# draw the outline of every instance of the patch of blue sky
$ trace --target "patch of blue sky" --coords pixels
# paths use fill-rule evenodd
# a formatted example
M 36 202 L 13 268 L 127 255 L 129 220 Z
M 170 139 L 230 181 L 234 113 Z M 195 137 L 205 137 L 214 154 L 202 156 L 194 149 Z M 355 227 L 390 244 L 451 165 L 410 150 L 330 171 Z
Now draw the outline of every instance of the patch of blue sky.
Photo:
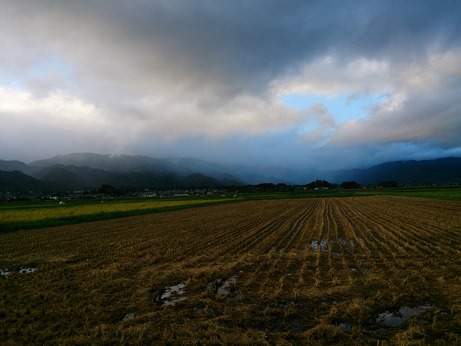
M 20 87 L 20 80 L 18 80 L 17 76 L 7 72 L 0 69 L 0 87 L 11 89 L 19 89 Z
M 55 87 L 62 88 L 70 88 L 73 86 L 75 79 L 75 74 L 72 66 L 61 59 L 57 57 L 52 57 L 35 61 L 30 67 L 28 73 L 31 78 L 46 81 L 48 80 L 59 84 Z
M 26 69 L 25 69 L 23 74 L 19 76 L 9 72 L 0 68 L 0 87 L 21 91 L 27 91 L 28 87 L 27 85 L 30 80 L 37 79 L 37 80 L 46 79 L 51 75 L 59 76 L 58 78 L 62 83 L 61 87 L 70 87 L 73 80 L 74 72 L 71 66 L 58 58 L 48 58 L 35 61 Z
M 358 95 L 350 94 L 342 94 L 336 97 L 329 97 L 321 95 L 311 94 L 290 94 L 281 96 L 280 98 L 284 103 L 286 107 L 298 110 L 308 110 L 312 105 L 319 104 L 324 105 L 327 110 L 327 113 L 335 119 L 336 123 L 340 124 L 352 119 L 359 119 L 366 118 L 369 113 L 370 107 L 377 103 L 384 101 L 387 97 L 382 94 L 362 94 Z
M 55 57 L 44 59 L 34 62 L 30 69 L 30 73 L 34 76 L 38 77 L 42 77 L 46 75 L 51 72 L 57 73 L 66 77 L 71 77 L 72 73 L 73 73 L 72 69 L 70 65 L 65 63 L 62 59 Z

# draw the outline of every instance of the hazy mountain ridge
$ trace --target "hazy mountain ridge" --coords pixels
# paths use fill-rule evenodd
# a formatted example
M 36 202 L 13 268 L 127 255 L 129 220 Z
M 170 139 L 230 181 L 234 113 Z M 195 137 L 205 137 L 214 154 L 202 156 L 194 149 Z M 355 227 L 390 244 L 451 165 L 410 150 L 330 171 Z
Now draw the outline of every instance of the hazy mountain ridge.
M 86 182 L 87 186 L 96 186 L 104 183 L 116 186 L 143 186 L 156 188 L 177 187 L 206 187 L 228 185 L 239 185 L 244 182 L 232 175 L 223 167 L 217 164 L 190 158 L 160 159 L 144 156 L 116 155 L 103 155 L 91 153 L 75 153 L 67 155 L 59 155 L 49 159 L 31 162 L 29 166 L 40 167 L 54 167 L 59 166 L 64 167 L 69 171 L 82 177 Z
M 37 172 L 39 169 L 35 167 L 29 165 L 21 161 L 13 160 L 9 161 L 5 160 L 0 160 L 0 171 L 4 171 L 8 172 L 15 171 L 19 171 L 24 173 L 28 175 L 31 175 Z
M 58 155 L 51 158 L 35 161 L 30 163 L 29 166 L 42 168 L 57 165 L 84 167 L 108 171 L 119 172 L 146 171 L 159 171 L 164 172 L 169 170 L 172 168 L 163 160 L 145 156 L 117 155 L 104 155 L 92 153 L 71 153 L 73 154 L 62 155 Z
M 282 167 L 251 167 L 240 165 L 225 165 L 188 158 L 176 158 L 160 159 L 144 156 L 119 155 L 115 156 L 90 153 L 75 153 L 67 155 L 59 155 L 48 159 L 35 161 L 29 164 L 19 161 L 10 161 L 0 160 L 0 188 L 3 190 L 11 188 L 40 189 L 95 189 L 106 183 L 116 187 L 123 186 L 141 188 L 167 188 L 208 187 L 266 183 L 283 183 L 303 185 L 317 179 L 323 179 L 339 184 L 345 181 L 356 181 L 363 185 L 376 184 L 382 181 L 395 181 L 401 184 L 441 184 L 458 183 L 461 179 L 461 158 L 444 158 L 420 161 L 397 161 L 383 163 L 369 168 L 335 171 L 320 171 L 311 169 L 299 170 Z
M 357 169 L 334 172 L 333 178 L 340 177 L 342 181 L 353 180 L 363 184 L 376 184 L 382 181 L 395 181 L 401 184 L 415 185 L 420 184 L 444 184 L 457 183 L 461 182 L 461 158 L 450 157 L 428 160 L 414 161 L 416 160 L 387 162 L 364 169 Z
M 57 189 L 57 187 L 48 183 L 34 178 L 18 170 L 8 171 L 4 171 L 0 170 L 0 192 L 27 192 L 33 190 L 53 190 Z
M 92 189 L 97 188 L 104 184 L 108 184 L 117 187 L 122 186 L 140 188 L 158 189 L 217 187 L 227 185 L 237 185 L 244 184 L 241 180 L 227 172 L 225 168 L 213 163 L 192 159 L 158 159 L 145 156 L 114 155 L 103 155 L 91 153 L 75 153 L 67 155 L 60 155 L 47 159 L 35 161 L 29 164 L 18 161 L 0 161 L 0 170 L 7 171 L 21 171 L 29 174 L 37 180 L 36 185 L 40 188 L 46 187 L 57 188 L 61 190 L 72 189 Z M 0 187 L 6 184 L 7 178 L 4 183 L 0 180 Z

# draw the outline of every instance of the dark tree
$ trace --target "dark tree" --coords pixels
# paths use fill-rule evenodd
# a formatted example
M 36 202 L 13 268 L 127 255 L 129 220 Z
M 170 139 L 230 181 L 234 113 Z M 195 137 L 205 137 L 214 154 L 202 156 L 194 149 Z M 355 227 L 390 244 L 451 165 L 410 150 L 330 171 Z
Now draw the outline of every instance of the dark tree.
M 398 187 L 398 182 L 396 181 L 382 181 L 378 183 L 378 186 L 381 186 L 387 188 Z
M 306 188 L 307 187 L 311 189 L 320 188 L 332 188 L 335 186 L 332 184 L 325 180 L 321 180 L 317 179 L 317 180 L 310 182 L 312 183 L 306 184 Z
M 356 189 L 360 188 L 360 184 L 359 184 L 355 181 L 345 181 L 339 186 L 344 189 Z
M 105 195 L 109 195 L 113 194 L 115 189 L 114 188 L 112 185 L 106 184 L 102 184 L 100 188 L 98 189 L 98 193 L 105 194 Z

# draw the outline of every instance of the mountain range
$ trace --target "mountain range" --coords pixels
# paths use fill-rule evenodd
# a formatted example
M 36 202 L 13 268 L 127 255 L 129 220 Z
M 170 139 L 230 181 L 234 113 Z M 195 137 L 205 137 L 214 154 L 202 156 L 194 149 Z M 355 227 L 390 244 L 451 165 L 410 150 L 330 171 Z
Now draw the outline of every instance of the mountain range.
M 116 187 L 128 187 L 148 189 L 200 188 L 267 183 L 306 184 L 315 179 L 324 179 L 337 184 L 346 181 L 356 181 L 363 185 L 374 184 L 384 181 L 395 181 L 401 184 L 441 184 L 458 183 L 461 179 L 461 158 L 444 158 L 421 161 L 401 161 L 389 162 L 363 169 L 328 171 L 289 169 L 282 167 L 249 167 L 241 165 L 224 165 L 188 158 L 159 159 L 146 156 L 118 155 L 103 155 L 91 153 L 73 153 L 36 161 L 27 164 L 20 161 L 10 161 L 0 160 L 0 191 L 61 190 L 71 190 L 94 189 L 106 184 Z

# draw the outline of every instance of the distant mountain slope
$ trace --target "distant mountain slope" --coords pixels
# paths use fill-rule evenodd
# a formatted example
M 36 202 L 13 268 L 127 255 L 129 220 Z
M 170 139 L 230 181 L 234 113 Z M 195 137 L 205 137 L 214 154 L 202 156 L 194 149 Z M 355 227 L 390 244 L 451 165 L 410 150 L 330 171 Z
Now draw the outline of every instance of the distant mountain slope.
M 104 155 L 92 153 L 71 153 L 73 154 L 62 155 L 58 155 L 51 158 L 32 162 L 28 165 L 35 167 L 40 167 L 42 168 L 57 165 L 71 165 L 81 167 L 88 167 L 103 170 L 117 172 L 146 171 L 160 171 L 165 172 L 170 170 L 170 165 L 161 159 L 157 159 L 145 156 L 115 155 Z
M 461 182 L 461 158 L 442 158 L 440 159 L 417 161 L 400 161 L 384 163 L 365 169 L 358 169 L 334 172 L 333 179 L 337 182 L 352 180 L 356 181 L 362 184 L 377 184 L 381 181 L 396 181 L 400 184 L 409 184 L 413 185 L 420 184 L 444 184 L 457 183 Z
M 229 166 L 229 170 L 231 174 L 238 177 L 249 184 L 274 183 L 275 184 L 284 183 L 290 185 L 302 185 L 317 179 L 323 179 L 324 174 L 325 173 L 311 168 L 297 169 L 292 169 L 280 166 L 252 166 L 238 165 L 234 164 Z
M 219 164 L 201 160 L 189 158 L 168 158 L 163 160 L 171 169 L 180 174 L 195 174 L 197 173 L 209 176 L 221 180 L 227 179 L 235 181 L 239 180 L 229 168 Z
M 27 175 L 19 171 L 15 170 L 16 171 L 0 171 L 0 192 L 26 192 L 38 190 L 49 190 L 54 188 L 53 186 L 45 182 L 43 182 Z
M 15 170 L 20 171 L 26 174 L 30 175 L 36 172 L 37 168 L 32 167 L 21 161 L 13 160 L 14 161 L 0 160 L 0 171 L 6 171 L 10 172 Z
M 181 158 L 159 159 L 143 156 L 117 155 L 103 155 L 91 153 L 74 153 L 72 154 L 55 156 L 49 159 L 35 161 L 29 164 L 29 166 L 43 168 L 57 165 L 81 167 L 85 167 L 95 169 L 116 173 L 141 172 L 148 172 L 158 176 L 173 175 L 185 177 L 191 174 L 202 174 L 218 180 L 227 180 L 235 182 L 237 185 L 244 183 L 231 174 L 227 168 L 218 164 L 190 158 Z
M 389 162 L 363 169 L 335 171 L 321 171 L 310 169 L 288 169 L 284 167 L 255 167 L 239 165 L 224 165 L 188 158 L 179 158 L 159 159 L 143 156 L 120 155 L 116 156 L 87 153 L 76 153 L 67 155 L 60 155 L 49 159 L 35 161 L 28 165 L 23 162 L 0 160 L 0 171 L 4 171 L 0 183 L 0 192 L 15 189 L 19 191 L 49 189 L 64 190 L 96 189 L 105 183 L 117 187 L 134 187 L 140 189 L 160 189 L 212 187 L 252 184 L 271 183 L 306 184 L 316 179 L 322 179 L 339 184 L 345 181 L 356 181 L 362 184 L 377 184 L 382 181 L 395 181 L 401 184 L 445 184 L 461 182 L 461 158 L 445 158 L 421 161 L 401 161 Z
M 84 189 L 90 187 L 88 183 L 84 178 L 77 174 L 73 173 L 64 166 L 57 165 L 55 166 L 47 167 L 35 174 L 34 177 L 39 179 L 43 181 L 50 182 L 56 185 L 60 190 L 79 189 Z
M 182 184 L 191 188 L 200 188 L 212 186 L 218 187 L 222 185 L 221 182 L 214 178 L 209 177 L 202 174 L 196 173 L 187 176 L 182 180 L 181 184 Z
M 50 182 L 62 189 L 94 189 L 99 187 L 104 184 L 108 184 L 117 187 L 133 187 L 145 189 L 160 189 L 186 188 L 209 187 L 218 187 L 231 182 L 234 186 L 239 182 L 231 181 L 222 181 L 199 173 L 195 173 L 186 175 L 181 175 L 171 172 L 166 173 L 148 172 L 113 172 L 85 167 L 79 167 L 72 165 L 68 166 L 64 165 L 56 165 L 42 169 L 34 176 L 44 181 Z

